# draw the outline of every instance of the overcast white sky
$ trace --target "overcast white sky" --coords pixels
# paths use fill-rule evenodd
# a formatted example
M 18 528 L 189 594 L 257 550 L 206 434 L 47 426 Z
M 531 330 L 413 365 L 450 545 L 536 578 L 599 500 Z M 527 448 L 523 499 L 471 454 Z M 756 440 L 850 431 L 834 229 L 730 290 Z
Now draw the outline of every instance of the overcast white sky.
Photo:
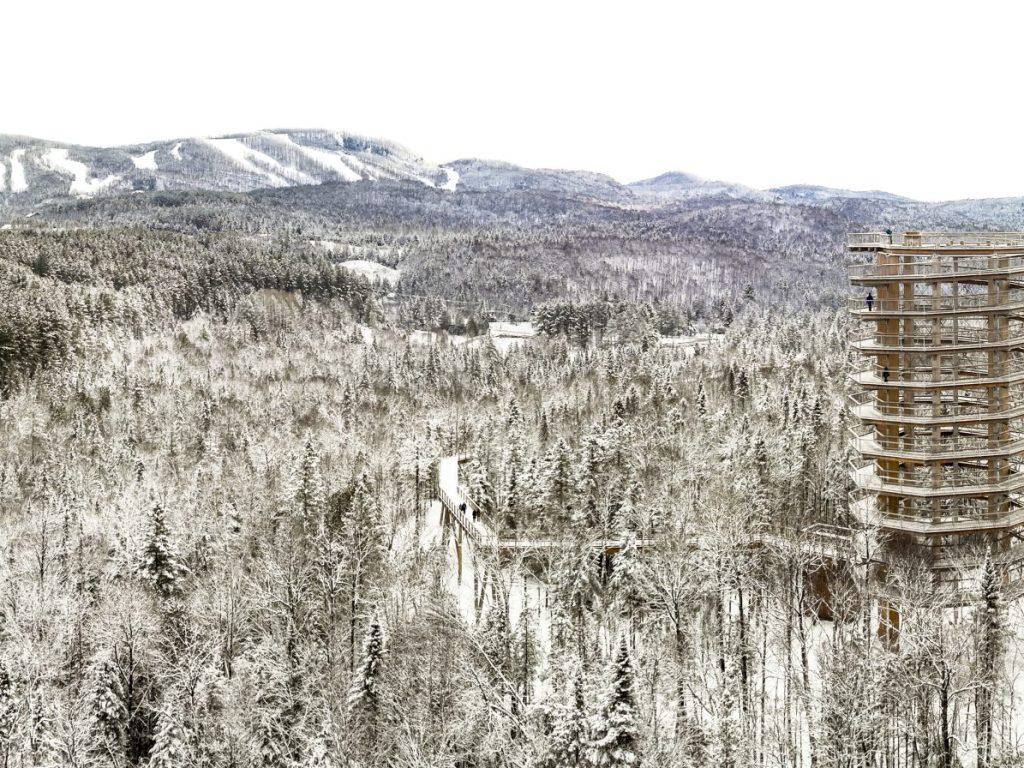
M 326 127 L 391 138 L 435 162 L 478 156 L 533 166 L 589 169 L 629 182 L 675 169 L 760 187 L 800 183 L 892 191 L 924 199 L 1024 195 L 1022 4 L 1006 2 L 829 2 L 628 1 L 396 2 L 392 0 L 255 2 L 60 2 L 9 0 L 2 14 L 3 87 L 0 91 L 0 131 L 100 146 L 281 127 Z

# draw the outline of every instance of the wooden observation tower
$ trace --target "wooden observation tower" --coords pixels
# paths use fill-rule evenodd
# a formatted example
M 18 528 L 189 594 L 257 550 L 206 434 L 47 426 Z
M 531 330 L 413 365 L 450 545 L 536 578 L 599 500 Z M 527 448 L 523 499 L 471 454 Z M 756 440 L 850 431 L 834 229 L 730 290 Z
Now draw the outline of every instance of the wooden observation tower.
M 861 355 L 862 365 L 852 375 L 856 462 L 852 475 L 857 489 L 851 509 L 858 522 L 881 529 L 887 554 L 908 554 L 944 572 L 991 554 L 1019 579 L 1024 547 L 1016 547 L 1024 517 L 1024 263 L 1024 233 L 944 233 L 906 232 L 894 234 L 849 234 L 848 251 L 870 259 L 851 267 L 851 280 L 857 293 L 849 308 L 862 327 L 853 335 L 852 348 Z

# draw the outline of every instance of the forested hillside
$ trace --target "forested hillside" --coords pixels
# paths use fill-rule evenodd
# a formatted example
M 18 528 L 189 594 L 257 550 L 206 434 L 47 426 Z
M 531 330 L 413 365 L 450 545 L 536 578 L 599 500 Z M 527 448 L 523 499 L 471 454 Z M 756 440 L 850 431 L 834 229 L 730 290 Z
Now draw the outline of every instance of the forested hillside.
M 975 680 L 990 680 L 1001 753 L 1013 753 L 1012 685 L 998 665 L 1017 651 L 996 587 L 976 599 L 997 607 L 937 632 L 928 610 L 937 597 L 922 580 L 898 646 L 864 633 L 857 580 L 825 606 L 807 554 L 771 542 L 799 541 L 804 529 L 848 526 L 844 389 L 846 320 L 819 300 L 793 299 L 820 308 L 802 311 L 739 302 L 725 336 L 698 353 L 657 344 L 658 305 L 598 298 L 579 304 L 557 283 L 535 316 L 547 337 L 503 354 L 491 343 L 420 345 L 405 337 L 411 327 L 437 319 L 401 317 L 424 306 L 368 283 L 292 232 L 275 236 L 91 227 L 52 231 L 21 228 L 1 234 L 4 296 L 0 469 L 3 535 L 0 751 L 11 765 L 336 765 L 567 766 L 620 764 L 631 755 L 649 765 L 848 765 L 884 753 L 893 765 L 947 764 L 975 738 Z M 467 617 L 451 593 L 451 544 L 437 536 L 436 461 L 455 452 L 471 458 L 465 481 L 487 515 L 506 531 L 561 542 L 526 558 L 493 563 L 494 597 Z M 467 236 L 464 258 L 508 258 L 516 232 L 498 229 L 483 252 Z M 611 534 L 658 546 L 629 545 L 609 564 L 590 544 Z M 522 610 L 516 592 L 540 577 L 547 599 Z M 594 328 L 615 325 L 619 344 L 592 345 Z M 452 323 L 470 319 L 460 304 L 441 305 Z
M 396 178 L 235 192 L 169 189 L 4 205 L 0 258 L 0 759 L 11 766 L 532 766 L 943 766 L 975 764 L 977 753 L 1017 764 L 1021 608 L 988 571 L 950 621 L 943 590 L 928 574 L 894 564 L 886 576 L 902 588 L 900 635 L 878 622 L 870 532 L 850 530 L 847 317 L 838 307 L 847 290 L 842 233 L 902 215 L 936 227 L 967 216 L 908 201 L 780 190 L 756 194 L 676 176 L 632 190 L 595 175 L 548 172 L 537 189 L 520 168 L 465 162 L 461 191 Z M 510 541 L 533 542 L 501 557 L 481 548 L 466 569 L 437 497 L 440 460 L 456 456 L 476 512 Z M 500 345 L 487 327 L 508 319 L 529 320 L 539 335 Z

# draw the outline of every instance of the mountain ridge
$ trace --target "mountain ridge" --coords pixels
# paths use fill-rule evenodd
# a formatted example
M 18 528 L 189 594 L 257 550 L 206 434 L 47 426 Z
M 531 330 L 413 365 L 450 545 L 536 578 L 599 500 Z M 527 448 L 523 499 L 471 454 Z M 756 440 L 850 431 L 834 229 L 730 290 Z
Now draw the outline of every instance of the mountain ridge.
M 43 213 L 87 201 L 141 193 L 194 192 L 255 194 L 279 191 L 318 210 L 321 197 L 334 206 L 341 199 L 327 187 L 364 182 L 409 187 L 404 193 L 383 192 L 379 200 L 402 201 L 402 210 L 415 217 L 428 210 L 456 221 L 519 221 L 561 224 L 573 218 L 615 217 L 615 209 L 656 216 L 662 222 L 714 209 L 718 218 L 740 226 L 739 210 L 758 221 L 774 220 L 781 232 L 802 216 L 796 210 L 805 207 L 826 213 L 846 228 L 971 229 L 1024 229 L 1024 196 L 925 202 L 879 190 L 860 191 L 805 184 L 759 189 L 675 170 L 628 184 L 592 171 L 526 167 L 504 161 L 463 158 L 439 165 L 427 161 L 398 142 L 340 131 L 292 128 L 136 143 L 115 147 L 90 147 L 30 137 L 0 134 L 0 220 L 7 223 L 32 213 Z M 428 200 L 434 194 L 453 195 L 454 205 Z M 362 206 L 366 194 L 353 191 Z
M 660 204 L 712 197 L 765 202 L 776 200 L 799 204 L 831 204 L 841 200 L 881 200 L 893 203 L 965 208 L 985 204 L 1016 205 L 1024 196 L 925 201 L 881 190 L 854 190 L 807 183 L 761 189 L 730 181 L 708 179 L 685 171 L 671 170 L 647 179 L 623 183 L 608 175 L 583 169 L 534 168 L 497 159 L 461 158 L 443 164 L 431 164 L 403 144 L 388 139 L 317 128 L 275 128 L 205 137 L 187 137 L 100 147 L 14 134 L 0 134 L 0 202 L 19 194 L 40 200 L 65 195 L 82 197 L 123 192 L 186 189 L 242 192 L 271 188 L 342 181 L 407 180 L 453 192 L 460 184 L 464 191 L 499 191 L 526 190 L 578 195 L 618 203 Z M 24 168 L 25 184 L 14 184 L 15 168 Z M 58 177 L 65 178 L 67 189 L 62 192 Z

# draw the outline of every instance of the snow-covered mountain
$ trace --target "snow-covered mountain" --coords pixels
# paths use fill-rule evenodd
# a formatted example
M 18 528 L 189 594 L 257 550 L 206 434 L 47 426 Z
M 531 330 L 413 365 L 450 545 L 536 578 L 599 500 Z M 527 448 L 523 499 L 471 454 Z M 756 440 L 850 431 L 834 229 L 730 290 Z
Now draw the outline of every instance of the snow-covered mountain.
M 383 179 L 412 181 L 428 187 L 453 190 L 458 182 L 458 172 L 432 165 L 395 143 L 324 130 L 280 130 L 207 138 L 193 138 L 113 148 L 84 147 L 18 136 L 0 136 L 0 199 L 19 198 L 18 203 L 67 195 L 85 197 L 134 191 L 205 189 L 214 191 L 247 192 L 255 189 Z
M 712 197 L 719 197 L 755 201 L 769 201 L 772 197 L 769 193 L 742 185 L 723 181 L 709 180 L 691 174 L 680 172 L 668 172 L 653 178 L 631 183 L 628 188 L 637 196 L 645 200 L 655 202 L 667 202 Z
M 678 171 L 627 184 L 595 172 L 528 168 L 498 161 L 462 159 L 438 166 L 395 143 L 336 131 L 283 129 L 205 138 L 189 138 L 110 148 L 78 146 L 20 136 L 0 135 L 0 219 L 12 220 L 30 211 L 42 213 L 48 204 L 67 207 L 68 199 L 85 198 L 109 199 L 126 193 L 199 190 L 214 193 L 245 193 L 279 189 L 294 201 L 317 208 L 349 182 L 386 182 L 376 188 L 396 187 L 385 193 L 420 200 L 422 210 L 466 220 L 531 216 L 563 216 L 584 210 L 588 216 L 642 209 L 670 216 L 717 207 L 739 206 L 755 218 L 803 218 L 797 209 L 820 214 L 846 228 L 887 226 L 913 228 L 1024 228 L 1024 198 L 923 202 L 881 191 L 855 191 L 808 185 L 795 185 L 762 190 L 726 181 L 711 180 Z M 364 194 L 359 204 L 370 203 Z M 341 186 L 316 187 L 339 182 Z

